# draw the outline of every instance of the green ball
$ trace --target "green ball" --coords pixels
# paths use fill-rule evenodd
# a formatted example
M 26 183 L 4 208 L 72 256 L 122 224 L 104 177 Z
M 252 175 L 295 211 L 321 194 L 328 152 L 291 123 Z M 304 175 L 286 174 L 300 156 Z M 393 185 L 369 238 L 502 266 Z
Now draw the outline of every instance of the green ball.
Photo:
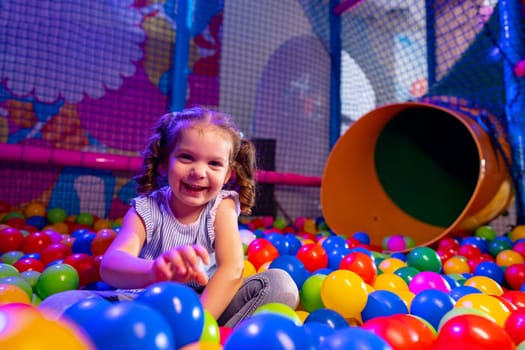
M 41 272 L 34 270 L 27 270 L 21 273 L 20 272 L 20 276 L 27 282 L 31 285 L 32 288 L 35 288 L 38 280 L 41 274 Z
M 21 258 L 24 254 L 22 251 L 10 251 L 1 255 L 1 258 L 3 262 L 7 264 L 12 265 Z M 0 277 L 2 277 L 1 274 L 0 272 Z
M 442 266 L 441 260 L 438 254 L 434 249 L 427 247 L 417 247 L 408 253 L 407 258 L 407 265 L 415 268 L 422 272 L 425 271 L 430 271 L 440 273 Z
M 405 266 L 397 269 L 394 273 L 400 277 L 405 281 L 407 285 L 410 285 L 410 282 L 416 274 L 421 273 L 418 269 L 411 266 Z
M 0 278 L 0 284 L 9 284 L 14 285 L 24 290 L 30 299 L 32 298 L 33 290 L 31 285 L 19 275 L 17 276 L 9 276 Z
M 300 296 L 301 304 L 307 312 L 311 312 L 325 307 L 322 301 L 321 294 L 321 288 L 324 281 L 327 275 L 321 274 L 314 274 L 306 279 L 301 287 L 300 292 Z
M 278 218 L 275 218 L 273 225 L 275 228 L 282 229 L 286 228 L 287 224 L 286 220 L 285 219 L 281 217 L 276 217 Z
M 46 219 L 47 217 L 48 222 L 52 224 L 62 222 L 66 221 L 67 215 L 66 211 L 62 208 L 53 208 L 49 210 L 48 209 Z
M 212 315 L 206 310 L 204 310 L 204 323 L 203 330 L 201 335 L 200 340 L 201 341 L 209 342 L 215 344 L 220 344 L 220 332 L 219 328 L 218 323 Z
M 15 218 L 25 219 L 25 216 L 20 212 L 14 211 L 6 214 L 2 217 L 2 222 L 5 223 L 10 219 Z
M 496 238 L 497 234 L 495 230 L 490 226 L 488 225 L 478 227 L 475 231 L 475 236 L 477 237 L 484 238 L 490 241 Z
M 94 218 L 92 214 L 84 212 L 83 213 L 79 213 L 76 218 L 76 223 L 88 226 L 92 226 L 94 222 Z
M 18 270 L 15 267 L 8 263 L 0 263 L 0 278 L 15 276 L 19 276 L 20 274 Z M 5 254 L 1 256 L 3 261 L 3 258 Z
M 287 318 L 291 320 L 298 326 L 302 326 L 302 321 L 295 311 L 289 306 L 282 303 L 274 302 L 272 303 L 268 303 L 261 306 L 256 309 L 253 314 L 264 314 L 271 313 L 279 315 Z
M 79 283 L 79 275 L 75 268 L 70 265 L 61 263 L 57 263 L 46 268 L 41 274 L 36 285 L 36 291 L 38 295 L 42 300 L 53 294 L 65 291 L 78 289 Z

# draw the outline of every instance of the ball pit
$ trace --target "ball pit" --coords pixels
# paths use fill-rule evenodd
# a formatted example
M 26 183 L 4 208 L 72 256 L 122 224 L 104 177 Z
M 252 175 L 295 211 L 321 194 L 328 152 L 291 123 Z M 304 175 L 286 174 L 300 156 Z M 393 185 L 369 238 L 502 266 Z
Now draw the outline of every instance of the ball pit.
M 235 328 L 221 327 L 203 307 L 194 291 L 176 283 L 157 284 L 145 289 L 134 301 L 110 303 L 102 299 L 88 299 L 71 307 L 58 320 L 38 308 L 40 301 L 60 291 L 79 289 L 110 289 L 100 278 L 98 267 L 105 251 L 117 235 L 119 220 L 101 219 L 87 213 L 74 217 L 61 208 L 47 209 L 36 203 L 15 210 L 6 207 L 0 215 L 0 320 L 15 324 L 16 332 L 0 330 L 0 345 L 24 346 L 34 343 L 37 335 L 43 339 L 41 349 L 55 349 L 58 342 L 72 349 L 101 349 L 118 347 L 112 338 L 129 348 L 167 349 L 172 348 L 190 349 L 285 348 L 285 343 L 303 349 L 447 349 L 461 347 L 514 349 L 525 348 L 524 327 L 525 313 L 525 226 L 518 226 L 505 235 L 497 236 L 489 225 L 482 226 L 470 237 L 446 237 L 432 246 L 414 248 L 407 252 L 388 252 L 393 248 L 412 243 L 405 237 L 391 237 L 384 252 L 372 246 L 366 232 L 361 231 L 347 237 L 339 236 L 332 232 L 318 219 L 300 218 L 290 225 L 284 219 L 250 218 L 240 224 L 241 239 L 245 247 L 245 277 L 264 269 L 279 268 L 290 273 L 300 292 L 300 303 L 295 310 L 278 305 L 266 304 Z M 175 302 L 185 307 L 177 311 L 166 307 Z M 140 339 L 132 330 L 142 327 L 144 337 Z M 488 334 L 483 344 L 477 331 Z

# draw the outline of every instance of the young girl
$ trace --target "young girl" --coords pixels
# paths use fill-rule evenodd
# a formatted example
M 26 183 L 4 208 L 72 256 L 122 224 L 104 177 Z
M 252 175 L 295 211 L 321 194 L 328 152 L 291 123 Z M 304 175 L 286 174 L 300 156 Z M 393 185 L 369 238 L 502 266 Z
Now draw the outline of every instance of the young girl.
M 160 281 L 174 281 L 187 284 L 198 292 L 204 308 L 223 326 L 232 327 L 251 314 L 261 305 L 272 302 L 284 303 L 294 309 L 299 303 L 299 293 L 295 283 L 285 270 L 271 269 L 243 279 L 244 254 L 238 228 L 238 217 L 240 213 L 250 214 L 255 199 L 255 149 L 252 143 L 243 137 L 228 115 L 201 108 L 191 108 L 178 113 L 169 113 L 161 117 L 145 150 L 142 172 L 135 178 L 140 196 L 134 199 L 131 207 L 124 217 L 119 233 L 105 254 L 100 267 L 101 278 L 108 284 L 118 289 L 114 291 L 70 291 L 53 295 L 42 301 L 40 307 L 59 314 L 72 304 L 87 297 L 104 297 L 111 300 L 133 299 L 142 288 Z

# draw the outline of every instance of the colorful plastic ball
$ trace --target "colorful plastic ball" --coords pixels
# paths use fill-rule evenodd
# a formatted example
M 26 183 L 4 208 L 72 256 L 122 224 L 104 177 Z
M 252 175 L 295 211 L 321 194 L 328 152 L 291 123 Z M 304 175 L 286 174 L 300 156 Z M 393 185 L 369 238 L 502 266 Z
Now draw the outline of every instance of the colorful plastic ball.
M 176 348 L 172 331 L 172 327 L 159 311 L 147 305 L 141 303 L 129 301 L 122 301 L 112 304 L 106 307 L 102 307 L 102 312 L 98 314 L 97 320 L 84 325 L 84 329 L 94 343 L 97 350 L 119 349 L 120 348 L 133 350 L 134 349 L 172 349 Z
M 31 285 L 24 279 L 19 275 L 15 276 L 9 276 L 0 278 L 0 283 L 5 284 L 10 284 L 15 285 L 19 287 L 23 290 L 25 291 L 29 298 L 31 298 L 33 293 L 33 289 Z
M 321 345 L 327 337 L 334 333 L 335 333 L 335 329 L 326 324 L 317 322 L 304 323 L 302 327 L 306 337 L 310 338 L 313 342 L 316 349 L 320 349 Z
M 36 285 L 36 292 L 40 298 L 44 299 L 51 295 L 65 291 L 78 289 L 79 285 L 79 276 L 75 268 L 69 265 L 61 263 L 57 263 L 48 267 L 42 272 Z
M 388 236 L 384 238 L 382 242 L 382 246 L 383 250 L 393 252 L 405 251 L 406 250 L 414 247 L 414 243 L 413 239 L 411 239 L 402 235 L 391 235 L 393 236 Z
M 157 310 L 165 317 L 172 328 L 173 335 L 176 349 L 199 340 L 201 336 L 205 321 L 204 310 L 197 293 L 189 287 L 183 284 L 172 282 L 161 282 L 149 286 L 142 291 L 135 300 L 145 304 Z
M 98 269 L 95 263 L 94 256 L 84 253 L 75 253 L 66 257 L 63 261 L 63 263 L 74 267 L 78 274 L 79 278 L 79 287 L 82 287 L 92 282 L 95 282 L 98 276 Z
M 520 290 L 525 284 L 525 264 L 513 264 L 507 267 L 504 272 L 504 280 L 508 286 L 510 288 L 514 290 Z
M 2 329 L 0 331 L 0 348 L 5 349 L 28 349 L 51 350 L 59 348 L 71 350 L 91 350 L 95 348 L 94 345 L 85 334 L 80 331 L 76 325 L 68 322 L 48 319 L 34 307 L 27 305 L 18 303 L 8 305 L 0 306 L 0 319 L 4 321 Z
M 510 311 L 506 305 L 496 297 L 487 294 L 481 293 L 483 294 L 469 294 L 464 296 L 456 301 L 455 307 L 460 307 L 471 308 L 479 310 L 484 312 L 494 319 L 496 323 L 502 327 L 504 327 L 505 322 L 509 315 L 510 315 Z
M 525 308 L 525 293 L 515 290 L 507 290 L 500 296 L 505 299 L 514 305 L 519 309 L 520 308 Z
M 289 254 L 290 246 L 290 244 L 287 238 L 281 233 L 272 232 L 272 233 L 267 234 L 264 236 L 278 251 L 280 255 L 284 255 Z
M 288 233 L 284 235 L 289 245 L 289 249 L 288 254 L 291 255 L 295 255 L 299 249 L 302 245 L 300 240 L 299 239 L 296 235 L 291 233 Z
M 234 330 L 230 327 L 224 326 L 219 326 L 220 342 L 221 345 L 223 346 L 233 331 Z
M 220 344 L 220 332 L 218 324 L 216 319 L 206 310 L 204 310 L 204 323 L 202 333 L 199 341 L 203 342 L 207 342 L 216 344 Z
M 391 291 L 395 293 L 401 290 L 409 290 L 409 286 L 408 286 L 403 278 L 394 273 L 384 273 L 377 276 L 372 286 L 375 290 L 387 290 Z
M 465 295 L 475 293 L 479 294 L 483 293 L 482 291 L 475 287 L 462 285 L 454 288 L 450 291 L 449 295 L 456 301 Z
M 429 271 L 422 271 L 414 276 L 409 285 L 409 290 L 416 294 L 417 294 L 425 290 L 432 289 L 439 290 L 447 293 L 450 292 L 451 288 L 449 284 L 441 274 L 435 272 Z
M 21 272 L 20 275 L 33 289 L 36 287 L 36 284 L 41 274 L 41 272 L 34 270 L 26 270 L 28 271 Z
M 82 212 L 77 215 L 75 222 L 82 225 L 91 226 L 94 224 L 94 218 L 92 214 L 86 212 Z
M 476 237 L 482 238 L 490 241 L 494 239 L 497 235 L 496 231 L 489 225 L 484 225 L 477 228 L 476 229 L 474 233 Z
M 73 253 L 82 253 L 92 255 L 91 246 L 96 236 L 96 234 L 92 232 L 86 232 L 78 236 L 76 236 L 71 247 Z
M 324 244 L 326 241 L 322 243 L 328 256 L 328 263 L 327 267 L 331 269 L 332 270 L 337 270 L 339 267 L 340 263 L 345 256 L 351 252 L 350 248 L 346 246 L 338 246 L 340 245 L 334 246 L 328 246 L 328 250 L 325 244 Z
M 289 255 L 283 255 L 277 257 L 270 262 L 269 267 L 271 269 L 276 268 L 281 269 L 287 272 L 292 278 L 296 285 L 299 290 L 301 289 L 304 282 L 309 276 L 309 274 L 304 265 L 302 261 L 295 256 Z
M 0 229 L 0 254 L 2 254 L 11 251 L 20 250 L 24 241 L 24 236 L 20 230 L 9 226 Z
M 444 261 L 443 266 L 443 273 L 448 274 L 457 273 L 459 274 L 464 273 L 470 273 L 471 271 L 468 262 L 467 258 L 463 256 L 454 256 Z
M 32 270 L 39 271 L 37 272 L 41 272 L 43 271 L 45 267 L 43 263 L 39 260 L 34 258 L 21 258 L 15 262 L 13 266 L 21 273 L 25 271 Z
M 272 261 L 279 256 L 279 252 L 271 243 L 271 242 L 263 238 L 257 238 L 248 245 L 246 253 L 247 258 L 254 266 L 257 271 L 261 265 L 267 262 Z
M 414 267 L 420 271 L 425 271 L 440 272 L 442 268 L 441 260 L 439 256 L 436 251 L 431 248 L 427 247 L 417 247 L 408 253 L 407 258 L 407 265 Z
M 390 345 L 392 349 L 401 350 L 408 350 L 416 348 L 424 349 L 421 346 L 421 340 L 416 329 L 412 328 L 405 320 L 392 316 L 384 316 L 371 319 L 363 323 L 361 327 L 362 329 L 378 336 L 384 340 Z
M 525 240 L 523 239 L 518 242 L 517 242 L 513 245 L 512 250 L 516 251 L 517 252 L 525 259 Z
M 486 294 L 493 295 L 503 295 L 503 289 L 499 283 L 492 279 L 488 277 L 484 276 L 473 276 L 468 278 L 463 285 L 468 286 L 476 287 Z
M 483 316 L 472 314 L 464 314 L 452 318 L 442 325 L 436 341 L 438 345 L 443 342 L 455 344 L 454 348 L 460 349 L 464 345 L 468 346 L 462 348 L 500 349 L 515 349 L 515 345 L 510 337 L 501 326 Z
M 63 313 L 58 317 L 62 319 L 67 319 L 77 324 L 82 328 L 86 325 L 89 327 L 90 324 L 95 324 L 98 322 L 98 318 L 102 315 L 105 309 L 112 305 L 111 302 L 101 297 L 95 297 L 91 298 L 87 298 L 77 302 L 65 309 Z
M 18 286 L 13 284 L 7 283 L 0 283 L 0 306 L 7 304 L 16 303 L 31 304 L 31 300 L 25 290 Z
M 302 305 L 306 311 L 311 312 L 320 308 L 325 307 L 322 301 L 321 294 L 321 288 L 326 275 L 322 274 L 315 274 L 308 277 L 304 282 L 300 290 L 300 300 Z
M 329 335 L 323 340 L 319 349 L 322 350 L 391 350 L 392 348 L 389 343 L 379 336 L 367 330 L 357 327 L 348 327 L 348 328 L 335 331 L 333 334 Z
M 489 253 L 494 257 L 495 257 L 502 251 L 512 249 L 512 242 L 508 237 L 504 236 L 499 236 L 490 241 L 489 244 Z
M 293 308 L 285 304 L 272 302 L 274 303 L 268 303 L 260 306 L 254 311 L 253 315 L 267 313 L 274 313 L 288 318 L 292 320 L 296 325 L 301 326 L 303 322 L 301 320 Z
M 510 231 L 508 236 L 511 241 L 515 242 L 521 239 L 525 239 L 525 225 L 517 225 Z
M 504 267 L 506 267 L 515 264 L 524 264 L 525 260 L 519 253 L 513 250 L 504 250 L 499 253 L 498 253 L 496 257 L 496 261 L 497 265 Z
M 31 216 L 33 217 L 28 217 L 26 220 L 26 225 L 34 227 L 38 230 L 42 230 L 48 223 L 46 218 L 43 216 Z
M 365 322 L 373 318 L 384 316 L 390 316 L 396 314 L 407 314 L 408 310 L 407 306 L 403 299 L 393 292 L 386 290 L 375 290 L 368 295 L 367 303 L 361 313 L 361 318 L 363 322 Z
M 377 269 L 373 259 L 367 254 L 360 252 L 351 252 L 344 257 L 340 262 L 339 269 L 348 270 L 353 272 L 357 274 L 362 278 L 365 283 L 369 284 L 373 284 L 377 276 Z
M 52 208 L 47 211 L 46 219 L 47 217 L 48 222 L 53 224 L 54 223 L 66 221 L 67 215 L 66 211 L 62 208 Z
M 409 266 L 405 266 L 395 269 L 393 273 L 398 276 L 402 278 L 406 284 L 408 286 L 415 275 L 419 273 L 420 271 L 413 267 Z
M 310 272 L 316 271 L 316 270 L 327 267 L 328 261 L 328 257 L 326 252 L 322 246 L 316 243 L 312 243 L 301 246 L 295 255 L 300 261 L 302 261 L 306 269 Z
M 292 320 L 284 316 L 272 313 L 262 313 L 264 314 L 253 315 L 237 325 L 225 343 L 223 349 L 226 350 L 249 349 L 254 350 L 280 349 L 300 349 L 311 350 L 315 349 L 315 345 L 311 339 L 307 337 L 301 327 L 297 326 Z
M 418 316 L 430 323 L 435 329 L 438 329 L 441 318 L 449 311 L 453 308 L 456 302 L 449 294 L 441 290 L 436 290 L 428 289 L 416 294 L 411 304 L 410 313 L 413 315 Z
M 30 234 L 26 237 L 25 237 L 21 247 L 21 250 L 25 253 L 39 253 L 46 247 L 51 244 L 52 244 L 52 240 L 50 236 L 43 232 L 39 231 Z
M 525 341 L 525 308 L 521 308 L 511 312 L 505 323 L 504 328 L 508 335 L 511 337 L 515 344 L 519 344 Z
M 49 265 L 52 261 L 62 260 L 68 256 L 72 254 L 72 250 L 70 246 L 62 243 L 52 243 L 44 248 L 40 253 L 40 260 L 45 266 Z
M 504 272 L 495 262 L 491 261 L 483 261 L 478 264 L 473 272 L 477 276 L 485 276 L 491 278 L 499 284 L 503 284 L 505 280 Z
M 311 323 L 319 323 L 327 325 L 332 329 L 336 330 L 348 327 L 349 325 L 346 319 L 341 314 L 336 311 L 332 309 L 326 308 L 320 308 L 313 311 L 308 315 L 304 321 L 304 325 Z
M 5 263 L 0 263 L 0 278 L 11 276 L 17 276 L 20 274 L 18 270 L 11 264 Z
M 370 238 L 370 237 L 367 233 L 362 231 L 359 231 L 352 234 L 351 237 L 357 240 L 362 244 L 369 245 L 371 241 Z
M 321 289 L 321 297 L 324 305 L 328 308 L 335 310 L 346 318 L 352 318 L 358 315 L 365 307 L 368 297 L 368 293 L 366 285 L 360 276 L 352 271 L 344 270 L 336 270 L 328 275 L 323 282 Z M 347 297 L 351 295 L 351 300 Z
M 110 228 L 105 228 L 98 231 L 95 236 L 91 242 L 91 251 L 92 255 L 100 255 L 104 254 L 117 235 L 116 231 Z

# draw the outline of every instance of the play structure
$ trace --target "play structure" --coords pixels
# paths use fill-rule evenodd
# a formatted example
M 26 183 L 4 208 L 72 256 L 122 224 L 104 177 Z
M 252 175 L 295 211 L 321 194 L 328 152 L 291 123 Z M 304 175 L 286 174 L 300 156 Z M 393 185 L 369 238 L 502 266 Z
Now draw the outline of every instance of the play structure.
M 140 152 L 155 120 L 164 112 L 200 104 L 233 114 L 246 135 L 258 142 L 260 194 L 255 214 L 279 216 L 291 221 L 298 216 L 323 217 L 335 232 L 346 235 L 367 230 L 377 245 L 387 236 L 397 234 L 412 236 L 418 245 L 431 243 L 448 234 L 466 232 L 489 221 L 500 234 L 525 220 L 523 133 L 524 88 L 523 7 L 520 1 L 380 0 L 349 1 L 299 0 L 261 1 L 224 0 L 188 1 L 164 0 L 119 1 L 6 1 L 1 5 L 0 96 L 0 199 L 19 209 L 36 200 L 50 208 L 64 208 L 71 216 L 88 211 L 99 217 L 121 217 L 135 193 L 132 177 L 140 165 Z

